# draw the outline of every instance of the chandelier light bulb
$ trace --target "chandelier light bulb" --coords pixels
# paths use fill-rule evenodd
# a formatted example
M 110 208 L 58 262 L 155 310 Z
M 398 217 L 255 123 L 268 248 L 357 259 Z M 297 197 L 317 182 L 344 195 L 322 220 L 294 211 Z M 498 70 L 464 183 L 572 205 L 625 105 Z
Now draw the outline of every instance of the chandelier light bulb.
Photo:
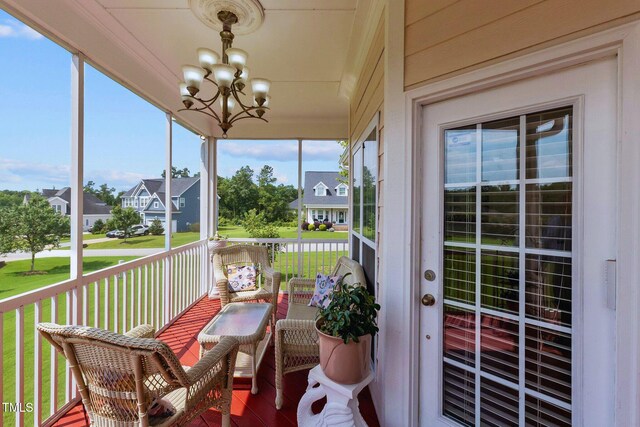
M 179 87 L 182 101 L 186 108 L 189 109 L 192 105 L 193 107 L 193 99 L 187 87 L 187 83 L 180 83 Z
M 216 64 L 212 66 L 214 78 L 219 87 L 224 88 L 230 88 L 235 76 L 236 69 L 230 65 L 226 64 Z
M 200 66 L 212 73 L 212 66 L 220 62 L 220 56 L 215 51 L 208 49 L 202 48 L 197 49 Z
M 184 65 L 182 68 L 185 82 L 190 95 L 195 96 L 198 92 L 205 75 L 205 72 L 202 68 L 191 65 Z
M 241 49 L 235 48 L 228 48 L 225 52 L 228 58 L 228 63 L 236 68 L 236 69 L 241 70 L 245 67 L 247 60 L 248 56 L 247 52 Z
M 244 83 L 246 83 L 248 79 L 249 75 L 249 67 L 247 67 L 245 66 L 242 71 L 242 72 L 239 77 L 239 80 Z

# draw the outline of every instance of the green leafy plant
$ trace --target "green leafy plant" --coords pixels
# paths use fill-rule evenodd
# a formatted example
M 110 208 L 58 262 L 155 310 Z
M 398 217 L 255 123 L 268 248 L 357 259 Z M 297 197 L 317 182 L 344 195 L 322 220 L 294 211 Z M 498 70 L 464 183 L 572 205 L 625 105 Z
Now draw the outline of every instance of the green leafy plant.
M 327 226 L 324 224 L 320 224 L 319 229 L 319 231 L 325 231 L 327 230 Z
M 156 218 L 151 223 L 149 227 L 149 233 L 152 235 L 162 235 L 164 232 L 164 228 L 160 220 Z
M 359 336 L 371 334 L 373 336 L 379 331 L 376 322 L 377 312 L 381 306 L 375 302 L 375 297 L 368 292 L 365 286 L 357 284 L 351 285 L 343 283 L 338 290 L 334 290 L 330 301 L 326 308 L 319 308 L 317 317 L 319 330 L 324 333 L 331 336 L 341 338 L 346 345 L 349 341 L 359 342 Z
M 313 224 L 308 224 L 307 228 L 308 228 L 309 231 L 314 231 L 315 229 L 315 225 Z

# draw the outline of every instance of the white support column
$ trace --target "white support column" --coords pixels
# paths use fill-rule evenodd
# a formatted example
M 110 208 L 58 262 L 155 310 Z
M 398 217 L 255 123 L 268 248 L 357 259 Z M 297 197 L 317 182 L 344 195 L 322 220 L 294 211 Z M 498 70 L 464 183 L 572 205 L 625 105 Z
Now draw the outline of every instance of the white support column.
M 165 248 L 168 253 L 171 249 L 172 221 L 171 177 L 172 159 L 172 117 L 171 113 L 166 113 L 166 132 L 165 155 Z M 164 311 L 164 325 L 171 319 L 172 309 L 172 299 L 173 261 L 172 257 L 168 257 L 165 263 L 163 279 Z
M 83 276 L 82 264 L 83 254 L 83 171 L 84 149 L 84 58 L 81 53 L 72 56 L 71 75 L 71 125 L 71 174 L 70 178 L 71 196 L 71 235 L 70 258 L 70 278 L 75 279 Z
M 209 163 L 211 171 L 209 177 L 210 183 L 210 211 L 209 215 L 211 215 L 210 222 L 211 227 L 210 234 L 212 237 L 218 229 L 219 212 L 219 208 L 217 170 L 217 138 L 213 137 L 209 139 L 210 144 L 209 157 Z
M 298 198 L 297 221 L 298 225 L 297 229 L 297 248 L 298 260 L 297 258 L 298 271 L 297 276 L 304 277 L 303 270 L 302 233 L 300 220 L 303 206 L 302 175 L 302 146 L 303 142 L 302 139 L 298 139 Z
M 210 173 L 209 152 L 209 139 L 205 138 L 201 144 L 200 167 L 200 239 L 205 239 L 210 236 L 211 220 L 212 216 L 209 211 L 211 206 L 210 201 L 210 190 L 209 192 L 210 181 L 209 177 Z

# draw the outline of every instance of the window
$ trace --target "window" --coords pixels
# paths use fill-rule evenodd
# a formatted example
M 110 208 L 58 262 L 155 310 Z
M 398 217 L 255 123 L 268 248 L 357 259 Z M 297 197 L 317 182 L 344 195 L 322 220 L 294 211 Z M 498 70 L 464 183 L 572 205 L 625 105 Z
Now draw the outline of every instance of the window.
M 347 196 L 347 186 L 341 184 L 341 185 L 337 187 L 337 195 L 340 196 Z
M 153 205 L 154 208 L 158 208 L 159 206 L 159 204 L 156 200 Z
M 180 207 L 184 207 L 185 205 L 185 198 L 182 198 L 182 196 L 179 200 L 179 205 Z
M 315 188 L 315 195 L 318 196 L 326 196 L 328 188 L 321 182 Z
M 311 216 L 314 221 L 317 217 L 316 210 L 312 210 L 311 212 Z
M 352 182 L 353 194 L 351 207 L 352 217 L 351 239 L 352 243 L 352 258 L 360 263 L 363 267 L 367 281 L 367 288 L 371 293 L 375 293 L 374 282 L 375 284 L 376 258 L 375 254 L 376 248 L 376 207 L 378 154 L 377 129 L 374 125 L 366 139 L 357 145 L 353 152 L 352 163 Z

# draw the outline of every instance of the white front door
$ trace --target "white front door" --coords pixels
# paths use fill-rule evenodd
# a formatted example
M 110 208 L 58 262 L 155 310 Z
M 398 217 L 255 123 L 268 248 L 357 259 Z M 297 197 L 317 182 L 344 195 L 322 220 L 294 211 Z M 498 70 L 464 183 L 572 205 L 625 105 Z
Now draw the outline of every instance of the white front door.
M 614 421 L 615 312 L 607 306 L 606 261 L 616 257 L 616 177 L 617 65 L 614 57 L 426 106 L 422 113 L 422 247 L 420 295 L 433 295 L 435 303 L 424 297 L 420 312 L 420 425 L 425 426 L 452 425 L 610 426 Z

